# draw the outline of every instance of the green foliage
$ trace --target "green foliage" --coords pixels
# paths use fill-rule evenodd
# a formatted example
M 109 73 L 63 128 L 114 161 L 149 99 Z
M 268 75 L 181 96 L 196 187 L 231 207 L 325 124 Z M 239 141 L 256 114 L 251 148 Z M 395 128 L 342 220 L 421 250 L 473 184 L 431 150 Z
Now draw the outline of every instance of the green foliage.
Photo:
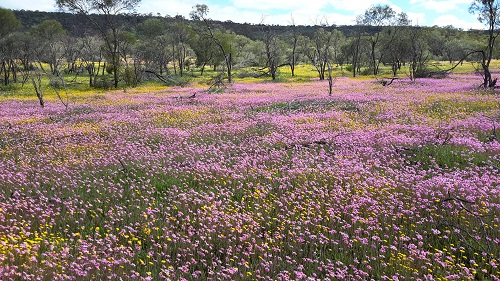
M 250 69 L 244 69 L 238 72 L 237 77 L 240 78 L 256 78 L 261 76 L 262 74 L 262 73 L 253 68 L 248 68 Z
M 110 62 L 106 65 L 106 69 L 105 69 L 108 74 L 110 74 L 114 73 L 115 69 L 115 66 Z
M 344 111 L 359 111 L 358 107 L 355 102 L 341 100 L 325 101 L 326 102 L 312 101 L 307 100 L 305 101 L 298 101 L 284 102 L 274 103 L 270 105 L 259 107 L 252 110 L 259 112 L 286 112 L 302 110 L 303 111 L 325 111 L 334 109 Z
M 141 36 L 147 39 L 152 38 L 163 35 L 166 31 L 166 27 L 165 22 L 159 19 L 155 18 L 150 18 L 137 25 L 136 29 L 139 36 Z
M 108 75 L 99 75 L 101 76 L 96 76 L 93 85 L 93 87 L 99 89 L 109 89 L 113 87 L 113 83 L 111 79 L 110 79 Z
M 192 80 L 192 77 L 186 76 L 186 75 L 181 77 L 179 76 L 173 76 L 169 77 L 168 81 L 167 86 L 185 86 L 189 84 Z
M 464 169 L 468 167 L 483 166 L 490 164 L 496 165 L 500 164 L 492 156 L 485 152 L 474 151 L 466 147 L 447 144 L 442 145 L 436 144 L 432 144 L 419 147 L 411 148 L 403 152 L 407 158 L 408 163 L 418 166 L 426 170 L 430 170 L 437 166 L 443 169 Z
M 64 86 L 63 81 L 60 80 L 62 79 L 58 79 L 56 78 L 54 79 L 50 79 L 49 84 L 50 87 L 57 89 L 62 89 Z
M 134 67 L 129 67 L 131 66 L 124 68 L 121 74 L 123 80 L 127 86 L 132 87 L 136 87 L 140 81 L 139 82 L 139 78 Z
M 0 8 L 0 38 L 4 37 L 8 34 L 14 31 L 20 27 L 21 25 L 20 21 L 16 18 L 15 14 L 10 10 Z
M 64 35 L 66 32 L 62 26 L 60 22 L 54 19 L 47 19 L 49 20 L 44 20 L 44 21 L 33 28 L 32 33 L 34 36 L 40 39 L 49 41 L 58 36 Z

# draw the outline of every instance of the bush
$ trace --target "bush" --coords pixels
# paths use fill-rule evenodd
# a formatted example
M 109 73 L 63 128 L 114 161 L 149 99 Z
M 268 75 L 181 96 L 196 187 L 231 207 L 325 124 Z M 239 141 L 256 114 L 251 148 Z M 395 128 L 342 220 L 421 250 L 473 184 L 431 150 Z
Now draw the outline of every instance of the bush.
M 249 70 L 245 70 L 247 69 L 243 70 L 236 76 L 239 78 L 257 78 L 262 75 L 260 74 L 262 73 L 252 70 L 254 69 Z
M 121 76 L 126 85 L 130 87 L 136 87 L 140 81 L 138 80 L 140 80 L 137 74 L 135 69 L 132 67 L 127 67 L 122 71 Z
M 115 67 L 112 63 L 108 63 L 106 66 L 106 71 L 108 74 L 112 74 L 114 72 L 115 68 Z
M 431 71 L 428 68 L 424 67 L 420 67 L 422 68 L 418 68 L 415 73 L 415 78 L 427 78 L 431 76 L 432 75 Z
M 103 89 L 109 89 L 113 87 L 113 83 L 108 78 L 108 76 L 105 75 L 101 76 L 96 76 L 93 82 L 93 86 L 94 88 Z
M 50 87 L 57 89 L 62 89 L 64 85 L 63 86 L 63 81 L 62 81 L 59 79 L 50 79 L 49 84 Z
M 191 80 L 191 78 L 187 76 L 179 77 L 181 76 L 170 76 L 168 80 L 167 86 L 186 86 Z
M 359 74 L 364 76 L 373 74 L 373 68 L 369 67 L 370 68 L 365 68 L 360 72 L 361 73 Z

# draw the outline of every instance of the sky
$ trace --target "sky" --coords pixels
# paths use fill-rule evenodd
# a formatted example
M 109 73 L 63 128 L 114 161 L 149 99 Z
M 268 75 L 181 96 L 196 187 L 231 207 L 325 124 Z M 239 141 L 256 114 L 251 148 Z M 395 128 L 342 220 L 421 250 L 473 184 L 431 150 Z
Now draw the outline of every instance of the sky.
M 407 13 L 413 25 L 428 26 L 445 26 L 449 25 L 466 30 L 473 29 L 483 29 L 484 25 L 478 22 L 477 17 L 467 12 L 472 0 L 411 0 L 405 1 L 391 0 L 263 0 L 142 0 L 136 10 L 140 13 L 149 13 L 172 16 L 181 15 L 189 19 L 189 13 L 196 4 L 206 4 L 209 8 L 208 18 L 224 21 L 228 20 L 240 23 L 257 23 L 287 25 L 294 23 L 298 25 L 311 25 L 325 23 L 339 25 L 351 25 L 355 23 L 355 18 L 373 5 L 381 4 L 391 6 L 395 11 Z M 55 0 L 0 0 L 0 7 L 18 10 L 23 9 L 27 10 L 56 11 Z

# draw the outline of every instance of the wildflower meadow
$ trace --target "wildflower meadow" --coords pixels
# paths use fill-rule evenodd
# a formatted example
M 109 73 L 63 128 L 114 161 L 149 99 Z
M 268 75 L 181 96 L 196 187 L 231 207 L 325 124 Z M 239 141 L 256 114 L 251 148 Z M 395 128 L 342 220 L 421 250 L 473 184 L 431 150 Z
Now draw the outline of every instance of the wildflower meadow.
M 399 79 L 387 87 L 373 80 L 341 77 L 334 81 L 333 94 L 329 96 L 327 81 L 268 83 L 234 83 L 222 91 L 210 92 L 199 86 L 165 88 L 147 91 L 131 89 L 72 96 L 67 109 L 56 100 L 48 98 L 44 109 L 31 97 L 0 97 L 0 280 L 500 280 L 500 97 L 497 92 L 477 89 L 478 76 L 470 74 L 456 74 L 444 79 Z

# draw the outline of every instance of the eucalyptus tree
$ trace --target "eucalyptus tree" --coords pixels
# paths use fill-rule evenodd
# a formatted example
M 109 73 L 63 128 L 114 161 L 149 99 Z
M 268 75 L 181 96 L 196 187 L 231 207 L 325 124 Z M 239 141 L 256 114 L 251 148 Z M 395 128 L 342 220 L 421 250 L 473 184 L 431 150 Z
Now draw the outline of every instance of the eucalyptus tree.
M 233 54 L 231 41 L 235 37 L 234 33 L 228 32 L 224 32 L 219 30 L 215 30 L 211 21 L 207 16 L 209 11 L 208 5 L 203 4 L 198 4 L 193 7 L 193 11 L 191 11 L 190 16 L 192 20 L 199 21 L 203 23 L 205 27 L 205 32 L 204 36 L 213 42 L 218 48 L 225 64 L 226 69 L 227 73 L 228 82 L 231 83 L 232 81 Z
M 116 15 L 128 11 L 132 11 L 140 4 L 141 0 L 56 0 L 57 6 L 62 10 L 82 14 L 89 20 L 98 31 L 104 42 L 111 61 L 112 71 L 114 78 L 114 88 L 118 87 L 119 78 L 120 54 L 120 27 Z
M 353 77 L 357 77 L 356 76 L 359 71 L 362 59 L 362 43 L 363 43 L 361 30 L 358 28 L 353 36 L 349 38 L 347 47 L 345 51 L 351 59 L 351 65 Z
M 98 76 L 101 69 L 104 71 L 103 55 L 104 43 L 99 36 L 95 36 L 87 35 L 79 38 L 81 49 L 81 54 L 80 58 L 89 76 L 89 86 L 94 88 L 97 84 L 96 81 Z
M 314 33 L 311 39 L 305 41 L 302 47 L 302 51 L 304 55 L 308 58 L 318 72 L 319 77 L 320 81 L 325 79 L 325 74 L 328 69 L 328 65 L 332 60 L 332 49 L 331 47 L 334 36 L 333 36 L 332 32 L 328 31 L 323 28 L 318 28 Z
M 208 38 L 202 33 L 195 33 L 191 46 L 196 56 L 196 66 L 201 68 L 201 75 L 203 76 L 205 69 L 205 67 L 213 62 L 217 52 L 218 52 L 218 47 L 213 41 Z
M 301 54 L 299 51 L 299 47 L 304 38 L 298 31 L 298 29 L 295 23 L 295 19 L 292 16 L 288 31 L 287 32 L 284 37 L 284 39 L 290 46 L 286 56 L 291 72 L 291 76 L 294 77 L 295 75 L 295 68 L 300 60 Z
M 389 5 L 375 5 L 366 10 L 364 14 L 357 17 L 356 21 L 358 25 L 378 27 L 379 31 L 372 35 L 368 36 L 371 48 L 370 56 L 371 58 L 371 65 L 374 75 L 378 75 L 379 64 L 393 40 L 395 40 L 398 35 L 399 30 L 394 27 L 408 25 L 409 21 L 407 15 L 404 13 L 397 14 Z M 386 43 L 378 51 L 378 57 L 377 54 L 377 48 L 380 42 L 381 37 L 385 35 L 386 39 Z
M 240 67 L 261 67 L 266 64 L 266 60 L 267 60 L 265 52 L 266 48 L 264 42 L 259 40 L 255 40 L 255 41 L 245 37 L 249 41 L 241 46 L 241 51 L 239 52 L 237 65 Z M 254 76 L 261 75 L 256 73 L 251 73 L 250 75 Z
M 0 40 L 5 38 L 8 35 L 13 32 L 17 30 L 21 25 L 20 21 L 16 18 L 15 14 L 10 10 L 6 9 L 0 7 Z
M 15 70 L 13 73 L 14 63 L 14 59 L 16 58 L 11 55 L 16 51 L 13 48 L 14 44 L 14 40 L 9 40 L 7 37 L 21 26 L 20 21 L 16 17 L 14 13 L 10 10 L 0 8 L 0 58 L 1 64 L 0 73 L 3 72 L 3 81 L 5 85 L 9 85 L 9 78 L 12 72 L 15 76 Z
M 477 14 L 479 21 L 487 26 L 488 41 L 485 49 L 474 51 L 481 54 L 481 58 L 480 60 L 483 73 L 483 87 L 488 88 L 496 87 L 496 79 L 493 79 L 490 70 L 490 64 L 493 57 L 495 42 L 500 33 L 500 3 L 496 0 L 474 0 L 469 9 L 470 13 Z
M 66 61 L 66 66 L 65 71 L 68 73 L 74 73 L 77 75 L 81 73 L 80 69 L 82 65 L 79 61 L 82 55 L 82 48 L 80 40 L 77 36 L 66 35 L 62 37 L 61 41 L 62 45 L 63 57 Z
M 192 50 L 191 51 L 190 45 L 193 41 L 195 37 L 195 33 L 190 25 L 183 21 L 178 21 L 168 26 L 168 32 L 171 39 L 171 45 L 173 57 L 174 65 L 174 71 L 177 75 L 177 67 L 181 78 L 183 76 L 188 56 Z
M 173 56 L 173 53 L 170 48 L 172 40 L 171 36 L 167 32 L 167 25 L 161 19 L 155 18 L 150 18 L 137 25 L 136 29 L 138 36 L 140 42 L 136 49 L 136 54 L 142 61 L 148 71 L 159 71 L 159 75 L 163 75 L 164 71 L 169 71 L 168 64 L 171 60 Z
M 428 75 L 427 68 L 427 63 L 430 59 L 431 56 L 428 45 L 425 39 L 426 30 L 416 27 L 407 29 L 407 33 L 409 45 L 409 75 L 411 80 L 424 77 Z
M 458 61 L 465 56 L 466 56 L 469 51 L 476 48 L 475 44 L 468 39 L 465 35 L 461 35 L 463 36 L 458 36 L 445 41 L 443 45 L 443 59 L 446 59 L 451 65 L 454 61 Z
M 269 25 L 265 25 L 261 21 L 261 39 L 265 47 L 264 51 L 265 55 L 265 65 L 263 69 L 266 75 L 270 75 L 272 78 L 272 80 L 276 80 L 278 72 L 280 66 L 284 65 L 285 48 L 285 44 L 276 30 Z
M 66 32 L 59 21 L 52 19 L 48 19 L 35 26 L 32 30 L 31 33 L 36 43 L 35 54 L 40 66 L 42 61 L 48 63 L 50 71 L 53 75 L 59 75 L 59 65 L 64 52 L 63 48 L 64 48 L 62 40 L 66 33 Z
M 347 45 L 347 39 L 343 32 L 337 29 L 335 29 L 331 31 L 332 36 L 331 45 L 331 54 L 332 62 L 342 67 L 344 63 L 346 57 L 344 52 L 343 51 L 345 45 Z
M 412 43 L 410 35 L 412 27 L 404 27 L 401 31 L 400 35 L 393 39 L 391 43 L 387 47 L 385 51 L 386 55 L 380 58 L 380 62 L 391 66 L 392 74 L 395 78 L 400 70 L 401 71 L 403 65 L 410 61 L 412 52 Z

